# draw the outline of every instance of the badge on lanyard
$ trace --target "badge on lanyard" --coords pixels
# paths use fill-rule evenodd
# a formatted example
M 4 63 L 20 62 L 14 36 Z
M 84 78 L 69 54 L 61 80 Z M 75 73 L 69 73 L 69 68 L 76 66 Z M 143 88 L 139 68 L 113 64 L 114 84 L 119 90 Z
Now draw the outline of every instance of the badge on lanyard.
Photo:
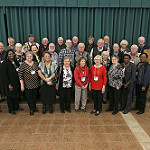
M 98 81 L 98 77 L 96 76 L 94 76 L 94 81 Z
M 50 68 L 47 68 L 48 75 L 50 72 Z
M 35 73 L 35 71 L 33 70 L 31 70 L 31 74 L 34 75 Z
M 3 61 L 0 61 L 0 63 L 3 63 Z
M 85 77 L 82 77 L 81 80 L 83 82 L 85 82 Z

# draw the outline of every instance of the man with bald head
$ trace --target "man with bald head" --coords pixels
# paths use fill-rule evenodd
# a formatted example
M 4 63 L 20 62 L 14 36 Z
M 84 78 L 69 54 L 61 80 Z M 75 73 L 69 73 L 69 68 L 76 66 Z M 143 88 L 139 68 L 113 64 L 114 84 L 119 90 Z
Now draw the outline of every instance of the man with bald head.
M 78 49 L 78 41 L 79 41 L 77 36 L 74 36 L 72 39 L 72 43 L 73 41 L 71 48 L 72 49 L 75 51 L 79 50 Z
M 104 37 L 104 48 L 106 48 L 109 53 L 111 52 L 113 48 L 111 44 L 109 43 L 110 39 L 108 35 L 107 35 L 105 36 Z
M 78 66 L 78 61 L 80 58 L 81 57 L 85 57 L 86 59 L 86 66 L 90 68 L 91 67 L 91 63 L 89 53 L 85 51 L 85 47 L 84 43 L 79 43 L 78 46 L 78 51 L 77 51 L 72 55 L 72 59 L 71 66 L 74 68 Z
M 44 51 L 48 51 L 49 47 L 49 42 L 47 38 L 43 38 L 42 40 L 42 44 L 40 45 L 38 53 L 41 60 L 42 56 L 42 55 Z
M 66 48 L 66 46 L 63 42 L 63 38 L 61 37 L 59 37 L 58 40 L 58 44 L 56 46 L 55 51 L 59 56 L 60 51 L 65 48 Z
M 55 51 L 55 47 L 54 43 L 50 43 L 49 46 L 49 50 L 48 51 L 50 52 L 51 56 L 51 61 L 55 62 L 58 67 L 58 55 Z
M 145 49 L 149 49 L 149 46 L 145 45 L 145 37 L 142 36 L 138 38 L 138 44 L 139 42 L 138 47 L 138 53 L 143 53 Z

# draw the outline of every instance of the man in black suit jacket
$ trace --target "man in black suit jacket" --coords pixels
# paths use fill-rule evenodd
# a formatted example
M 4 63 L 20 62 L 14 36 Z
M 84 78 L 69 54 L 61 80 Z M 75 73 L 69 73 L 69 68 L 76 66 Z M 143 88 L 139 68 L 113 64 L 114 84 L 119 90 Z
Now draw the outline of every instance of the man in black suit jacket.
M 142 36 L 138 38 L 138 44 L 139 42 L 138 49 L 138 53 L 143 53 L 145 49 L 149 49 L 149 46 L 148 46 L 144 44 L 145 42 L 145 38 Z

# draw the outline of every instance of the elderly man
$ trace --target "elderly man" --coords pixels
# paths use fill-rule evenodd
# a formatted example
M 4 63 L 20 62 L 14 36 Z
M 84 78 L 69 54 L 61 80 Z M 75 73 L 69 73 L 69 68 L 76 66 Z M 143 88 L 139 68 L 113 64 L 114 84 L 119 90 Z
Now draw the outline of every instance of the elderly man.
M 72 39 L 73 45 L 72 43 L 71 49 L 75 49 L 73 50 L 76 51 L 78 50 L 78 41 L 79 41 L 77 36 L 74 36 Z
M 66 46 L 63 42 L 63 38 L 61 37 L 59 37 L 58 40 L 58 44 L 56 46 L 55 51 L 59 56 L 60 51 L 65 48 L 66 48 Z
M 49 46 L 49 50 L 48 51 L 50 52 L 51 56 L 51 61 L 55 62 L 58 67 L 58 55 L 55 51 L 55 47 L 54 43 L 50 43 Z
M 5 49 L 5 51 L 6 51 L 11 48 L 12 49 L 13 49 L 15 53 L 15 42 L 13 38 L 11 37 L 9 37 L 8 40 L 9 47 L 8 45 Z
M 31 45 L 35 44 L 38 48 L 38 50 L 40 45 L 36 42 L 34 40 L 34 35 L 33 34 L 29 34 L 29 41 L 24 44 L 23 48 L 23 52 L 26 52 L 30 50 Z
M 94 47 L 91 51 L 90 56 L 93 64 L 94 64 L 94 60 L 93 62 L 95 56 L 97 55 L 101 55 L 103 51 L 107 51 L 106 47 L 105 49 L 104 46 L 104 40 L 103 39 L 99 39 L 97 42 L 97 47 Z
M 91 62 L 90 57 L 88 52 L 84 51 L 85 50 L 85 46 L 84 43 L 79 43 L 78 46 L 78 51 L 77 51 L 73 54 L 72 59 L 71 66 L 74 68 L 78 66 L 78 61 L 80 58 L 81 57 L 85 57 L 86 59 L 86 66 L 90 68 L 91 66 Z
M 104 48 L 106 48 L 109 53 L 113 50 L 113 48 L 111 44 L 109 42 L 110 39 L 108 35 L 107 35 L 105 36 L 104 37 Z
M 70 39 L 67 39 L 65 44 L 66 46 L 66 48 L 61 50 L 59 54 L 59 66 L 62 66 L 63 64 L 63 59 L 66 55 L 67 56 L 71 59 L 69 60 L 72 61 L 72 55 L 73 55 L 75 51 L 76 50 L 71 48 L 72 42 Z
M 119 57 L 119 63 L 123 63 L 123 59 L 124 53 L 123 52 L 119 50 L 119 46 L 116 42 L 115 44 L 114 42 L 113 49 L 110 53 L 110 57 L 113 57 L 111 56 L 115 55 Z
M 142 36 L 138 38 L 138 44 L 139 42 L 138 49 L 138 53 L 144 53 L 142 52 L 146 49 L 150 49 L 149 48 L 146 44 L 145 46 L 145 38 Z
M 41 60 L 42 56 L 42 55 L 44 51 L 48 51 L 49 47 L 49 42 L 47 38 L 43 38 L 42 41 L 42 43 L 39 48 L 38 54 Z
M 127 55 L 128 53 L 131 57 L 130 61 L 136 65 L 139 63 L 140 59 L 139 57 L 140 53 L 138 53 L 138 46 L 134 44 L 134 45 L 131 46 L 131 52 L 127 53 Z
M 3 93 L 4 95 L 4 89 L 2 79 L 2 64 L 3 62 L 6 58 L 6 51 L 4 51 L 4 45 L 1 41 L 0 44 L 0 86 L 1 100 L 0 101 L 3 101 L 4 99 Z M 0 112 L 1 112 L 1 111 L 0 110 Z

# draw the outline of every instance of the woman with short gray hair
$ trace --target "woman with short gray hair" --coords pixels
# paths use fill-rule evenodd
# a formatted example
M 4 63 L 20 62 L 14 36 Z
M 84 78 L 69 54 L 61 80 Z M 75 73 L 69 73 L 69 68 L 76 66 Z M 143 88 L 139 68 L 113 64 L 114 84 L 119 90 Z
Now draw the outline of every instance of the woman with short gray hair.
M 126 40 L 122 40 L 120 43 L 121 48 L 119 49 L 123 52 L 130 52 L 130 50 L 131 49 L 127 48 L 128 44 L 128 41 Z

